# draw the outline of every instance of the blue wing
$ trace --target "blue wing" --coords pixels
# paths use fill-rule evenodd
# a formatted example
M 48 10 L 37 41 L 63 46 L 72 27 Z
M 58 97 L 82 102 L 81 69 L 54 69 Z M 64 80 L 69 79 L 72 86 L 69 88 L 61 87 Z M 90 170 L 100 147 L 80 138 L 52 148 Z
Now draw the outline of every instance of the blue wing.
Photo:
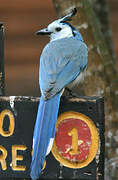
M 73 38 L 65 38 L 63 41 L 59 40 L 49 43 L 44 50 L 42 54 L 40 64 L 41 62 L 40 75 L 40 87 L 42 94 L 45 99 L 49 99 L 50 98 L 58 92 L 62 90 L 66 85 L 72 81 L 83 71 L 87 64 L 87 60 L 88 52 L 87 47 L 84 42 L 77 40 Z
M 32 179 L 38 179 L 41 173 L 46 154 L 47 149 L 51 138 L 53 137 L 54 138 L 55 133 L 55 129 L 58 112 L 60 100 L 60 93 L 59 93 L 64 87 L 75 79 L 84 69 L 87 64 L 87 57 L 88 53 L 86 45 L 81 41 L 77 40 L 73 38 L 66 38 L 62 40 L 57 40 L 48 44 L 44 49 L 40 60 L 40 87 L 42 95 L 41 98 L 38 110 L 36 122 L 35 126 L 33 140 L 34 138 L 34 144 L 32 161 L 31 166 L 31 171 L 30 176 L 31 174 Z

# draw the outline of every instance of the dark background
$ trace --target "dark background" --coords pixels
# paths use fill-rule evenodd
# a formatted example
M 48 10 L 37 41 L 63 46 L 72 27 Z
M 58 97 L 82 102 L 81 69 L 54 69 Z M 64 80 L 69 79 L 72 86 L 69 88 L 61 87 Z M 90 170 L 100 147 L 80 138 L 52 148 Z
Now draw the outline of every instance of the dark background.
M 47 37 L 38 37 L 33 34 L 39 29 L 47 26 L 52 21 L 57 18 L 56 13 L 52 0 L 47 0 L 43 1 L 39 0 L 0 0 L 0 21 L 4 22 L 5 30 L 5 67 L 6 95 L 15 95 L 36 96 L 40 96 L 38 81 L 39 60 L 41 52 L 44 46 L 49 40 Z M 118 28 L 118 0 L 109 0 L 110 14 L 110 18 L 111 26 L 113 33 L 113 37 L 114 49 L 116 54 L 117 66 L 118 67 Z

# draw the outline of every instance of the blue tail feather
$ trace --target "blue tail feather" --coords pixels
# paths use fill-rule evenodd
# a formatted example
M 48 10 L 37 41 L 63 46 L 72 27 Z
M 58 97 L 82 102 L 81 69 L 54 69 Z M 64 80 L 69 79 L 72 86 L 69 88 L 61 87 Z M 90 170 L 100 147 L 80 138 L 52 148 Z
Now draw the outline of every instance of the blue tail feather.
M 38 109 L 37 117 L 34 130 L 33 143 L 33 154 L 31 166 L 31 170 L 30 175 L 33 180 L 36 179 L 38 179 L 41 173 L 47 150 L 50 139 L 50 138 L 54 137 L 58 112 L 60 101 L 60 92 L 50 99 L 46 101 L 41 96 L 40 103 Z

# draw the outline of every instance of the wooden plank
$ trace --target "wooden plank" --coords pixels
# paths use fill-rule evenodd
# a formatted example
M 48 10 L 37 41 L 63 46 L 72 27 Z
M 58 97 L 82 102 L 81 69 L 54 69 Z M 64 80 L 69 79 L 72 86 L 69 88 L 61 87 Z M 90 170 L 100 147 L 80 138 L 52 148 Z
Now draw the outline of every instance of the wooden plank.
M 2 23 L 0 23 L 0 95 L 4 95 L 4 85 L 5 87 L 4 82 L 4 28 Z
M 104 180 L 104 105 L 103 98 L 99 97 L 70 97 L 66 98 L 62 97 L 59 112 L 59 117 L 57 123 L 57 128 L 54 145 L 51 153 L 47 156 L 46 161 L 46 165 L 41 176 L 41 179 L 70 179 L 93 180 Z M 29 178 L 30 167 L 32 147 L 32 143 L 33 129 L 35 121 L 38 104 L 40 99 L 35 97 L 25 97 L 13 96 L 7 97 L 3 96 L 5 97 L 0 97 L 0 152 L 0 170 L 1 168 L 0 178 L 6 177 L 7 178 Z M 60 158 L 58 158 L 59 151 L 57 141 L 56 139 L 60 130 L 60 117 L 61 119 L 61 128 L 63 125 L 63 123 L 69 122 L 76 124 L 69 125 L 68 130 L 71 134 L 66 133 L 65 128 L 64 129 L 65 136 L 68 136 L 69 142 L 72 146 L 72 150 L 75 154 L 71 153 L 71 158 L 69 159 L 66 158 L 66 153 L 63 161 L 63 154 L 60 154 Z M 81 161 L 80 159 L 75 161 L 72 160 L 74 156 L 78 156 L 74 158 L 76 158 L 85 152 L 89 154 L 85 157 Z M 60 145 L 63 142 L 63 146 L 67 146 L 67 143 L 63 141 L 64 136 L 62 136 L 60 141 Z M 77 138 L 75 138 L 75 133 L 70 132 L 74 127 L 77 131 L 76 132 Z M 82 144 L 88 147 L 86 151 L 83 147 L 82 151 L 81 149 Z M 73 141 L 78 149 L 77 154 L 75 147 L 72 143 Z M 87 132 L 83 129 L 83 125 L 87 127 Z M 79 143 L 81 140 L 81 143 L 77 144 L 77 141 L 72 139 L 78 139 Z M 86 138 L 86 133 L 89 133 L 89 137 Z M 70 168 L 67 162 L 72 165 Z M 90 138 L 88 145 L 86 143 Z M 72 115 L 70 121 L 70 114 Z M 57 148 L 55 153 L 55 147 Z M 80 128 L 80 124 L 82 125 Z M 96 135 L 93 133 L 97 133 Z

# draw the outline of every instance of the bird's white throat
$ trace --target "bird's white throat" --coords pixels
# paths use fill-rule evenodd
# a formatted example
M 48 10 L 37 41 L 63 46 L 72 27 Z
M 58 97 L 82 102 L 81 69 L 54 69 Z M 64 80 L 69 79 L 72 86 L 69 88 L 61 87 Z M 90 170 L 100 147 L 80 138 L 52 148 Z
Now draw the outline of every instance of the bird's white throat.
M 64 28 L 63 30 L 57 33 L 52 33 L 50 36 L 50 41 L 58 40 L 59 39 L 72 37 L 73 35 L 71 28 Z

